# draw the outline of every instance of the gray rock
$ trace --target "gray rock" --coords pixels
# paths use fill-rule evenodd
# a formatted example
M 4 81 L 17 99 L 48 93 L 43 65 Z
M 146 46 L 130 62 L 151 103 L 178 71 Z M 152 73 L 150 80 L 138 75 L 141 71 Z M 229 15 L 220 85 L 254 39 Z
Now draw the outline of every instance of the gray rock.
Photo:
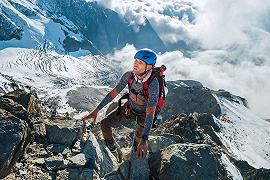
M 21 105 L 29 112 L 30 112 L 31 116 L 35 118 L 39 117 L 42 115 L 40 107 L 39 102 L 37 95 L 34 91 L 29 93 L 28 94 L 25 90 L 19 89 L 16 90 L 11 92 L 9 92 L 2 97 L 11 99 L 15 102 L 16 102 Z
M 34 164 L 41 165 L 45 163 L 45 158 L 35 158 L 37 159 L 33 159 L 32 162 Z
M 61 144 L 52 144 L 48 145 L 46 149 L 56 155 L 56 154 L 60 154 L 59 153 L 63 155 L 68 155 L 66 154 L 70 153 L 70 148 L 65 145 Z
M 61 144 L 66 145 L 70 147 L 75 144 L 76 141 L 81 137 L 83 130 L 83 122 L 79 120 L 78 121 L 71 119 L 73 120 L 59 120 L 57 119 L 52 121 L 52 120 L 45 122 L 46 130 L 46 134 L 51 143 L 57 144 Z
M 128 160 L 124 161 L 124 162 L 120 164 L 118 169 L 109 173 L 105 175 L 103 179 L 106 180 L 122 180 L 131 179 L 129 178 L 130 176 L 130 162 L 131 161 Z
M 85 157 L 88 162 L 86 166 L 87 167 L 91 169 L 95 169 L 101 178 L 102 177 L 106 174 L 116 169 L 117 169 L 118 165 L 116 158 L 113 155 L 105 146 L 103 142 L 97 140 L 92 132 L 91 131 L 85 143 L 85 144 L 83 151 L 84 155 L 85 153 Z
M 68 164 L 68 161 L 65 161 L 62 156 L 53 156 L 45 159 L 45 163 L 47 170 L 57 170 L 66 168 Z
M 27 122 L 28 126 L 32 129 L 33 129 L 33 120 L 30 113 L 21 105 L 11 99 L 2 97 L 0 97 L 0 109 L 3 109 L 9 112 L 16 117 Z
M 161 162 L 160 173 L 159 175 L 160 179 L 168 179 L 172 180 L 177 179 L 206 179 L 210 180 L 223 179 L 225 178 L 225 171 L 216 155 L 211 151 L 210 146 L 203 144 L 174 144 L 162 150 L 161 155 Z
M 148 157 L 142 158 L 138 158 L 136 154 L 137 153 L 131 152 L 130 157 L 130 159 L 126 160 L 121 164 L 120 165 L 118 169 L 111 172 L 105 175 L 104 178 L 106 180 L 124 180 L 128 179 L 133 180 L 145 180 L 149 179 L 150 171 L 148 161 Z
M 30 130 L 26 122 L 19 119 L 13 116 L 5 118 L 1 114 L 0 119 L 0 155 L 1 153 L 0 160 L 0 178 L 2 178 L 6 176 L 10 171 L 13 166 L 16 162 L 17 160 L 21 158 L 27 146 L 31 140 Z
M 197 115 L 193 114 L 192 114 L 188 116 L 179 115 L 175 116 L 175 118 L 164 122 L 158 128 L 153 131 L 153 135 L 165 134 L 162 136 L 165 136 L 175 141 L 176 142 L 183 142 L 200 143 L 204 140 L 201 134 L 200 127 L 199 129 Z M 168 136 L 170 134 L 173 136 Z
M 148 162 L 148 156 L 147 156 L 143 158 L 138 158 L 135 152 L 131 152 L 130 160 L 131 164 L 130 173 L 130 179 L 133 180 L 145 180 L 149 179 L 150 171 L 149 165 Z
M 167 84 L 168 89 L 168 93 L 166 97 L 166 102 L 164 107 L 161 113 L 163 119 L 167 119 L 174 115 L 183 113 L 188 114 L 195 112 L 200 113 L 208 113 L 213 114 L 216 116 L 220 115 L 221 111 L 219 106 L 210 89 L 203 87 L 203 86 L 200 82 L 189 80 L 179 80 L 177 81 L 168 81 Z
M 78 154 L 69 158 L 68 157 L 69 163 L 71 166 L 84 166 L 86 164 L 87 160 L 85 156 L 85 154 L 81 153 L 79 154 Z
M 172 139 L 167 137 L 161 136 L 150 136 L 148 142 L 148 146 L 149 152 L 154 152 L 152 153 L 160 151 L 160 149 L 167 147 L 172 144 L 175 144 L 175 141 Z
M 68 179 L 73 180 L 90 180 L 88 179 L 95 180 L 100 180 L 100 179 L 96 171 L 92 169 L 84 168 L 69 168 L 67 169 L 68 173 Z

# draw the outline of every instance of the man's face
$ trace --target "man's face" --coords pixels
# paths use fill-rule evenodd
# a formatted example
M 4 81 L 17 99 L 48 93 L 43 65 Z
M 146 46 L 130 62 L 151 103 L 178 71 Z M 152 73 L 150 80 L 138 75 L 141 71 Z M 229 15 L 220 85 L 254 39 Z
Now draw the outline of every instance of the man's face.
M 136 74 L 140 74 L 144 72 L 147 65 L 145 62 L 139 59 L 135 59 L 133 66 L 133 72 Z

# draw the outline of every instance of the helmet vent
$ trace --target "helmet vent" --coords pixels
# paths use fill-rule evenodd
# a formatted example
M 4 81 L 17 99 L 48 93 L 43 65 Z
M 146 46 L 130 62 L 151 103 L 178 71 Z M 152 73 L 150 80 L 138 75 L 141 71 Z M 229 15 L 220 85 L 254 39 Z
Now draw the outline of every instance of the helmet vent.
M 142 58 L 145 59 L 147 59 L 151 56 L 144 55 Z

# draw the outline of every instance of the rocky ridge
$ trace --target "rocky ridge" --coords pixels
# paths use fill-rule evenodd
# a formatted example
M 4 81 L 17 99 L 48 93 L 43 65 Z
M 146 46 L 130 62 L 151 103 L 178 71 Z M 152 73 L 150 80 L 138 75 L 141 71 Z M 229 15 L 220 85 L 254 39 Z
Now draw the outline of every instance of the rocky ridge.
M 157 128 L 152 130 L 148 145 L 149 149 L 148 158 L 138 159 L 131 148 L 134 123 L 130 123 L 125 126 L 121 125 L 114 129 L 114 135 L 118 144 L 122 150 L 124 159 L 120 164 L 110 151 L 104 146 L 99 126 L 86 126 L 79 120 L 74 119 L 67 114 L 58 114 L 56 110 L 51 114 L 45 114 L 42 110 L 37 95 L 33 92 L 28 92 L 18 89 L 0 97 L 0 124 L 1 144 L 0 153 L 5 155 L 0 157 L 0 178 L 9 179 L 128 179 L 187 179 L 191 177 L 195 179 L 235 179 L 237 174 L 244 179 L 268 179 L 270 173 L 270 169 L 256 169 L 244 161 L 236 160 L 229 150 L 225 148 L 216 133 L 220 130 L 213 118 L 213 112 L 219 113 L 218 104 L 207 97 L 209 90 L 197 83 L 191 81 L 171 82 L 171 94 L 187 93 L 184 100 L 187 106 L 193 106 L 194 112 L 188 113 L 181 109 L 181 101 L 173 108 L 173 112 L 170 116 L 169 105 L 164 108 L 163 115 L 168 118 L 158 124 Z M 209 101 L 203 101 L 211 111 L 200 110 L 196 103 L 202 103 L 201 98 Z M 221 91 L 211 92 L 230 98 L 231 94 Z M 188 85 L 179 87 L 179 82 Z M 187 101 L 192 96 L 194 101 Z M 170 101 L 170 95 L 167 100 Z

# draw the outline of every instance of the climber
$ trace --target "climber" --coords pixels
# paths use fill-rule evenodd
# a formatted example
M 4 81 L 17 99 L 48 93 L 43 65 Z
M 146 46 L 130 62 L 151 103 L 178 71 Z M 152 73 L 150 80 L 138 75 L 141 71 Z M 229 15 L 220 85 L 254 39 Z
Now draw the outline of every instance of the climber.
M 165 81 L 163 73 L 166 69 L 164 65 L 160 67 L 155 67 L 157 57 L 156 53 L 149 49 L 141 49 L 135 54 L 134 59 L 133 70 L 124 73 L 119 82 L 107 95 L 94 110 L 82 118 L 83 122 L 92 118 L 94 124 L 96 120 L 98 112 L 109 103 L 128 85 L 129 93 L 120 98 L 118 107 L 111 111 L 101 122 L 101 129 L 106 145 L 119 161 L 119 156 L 121 156 L 121 152 L 116 145 L 112 132 L 112 127 L 120 123 L 124 120 L 128 120 L 132 119 L 137 122 L 137 126 L 134 137 L 133 148 L 139 158 L 145 157 L 148 152 L 147 144 L 149 133 L 152 127 L 154 120 L 159 112 L 165 101 L 165 95 L 164 91 Z M 120 100 L 127 97 L 128 101 L 122 105 Z

